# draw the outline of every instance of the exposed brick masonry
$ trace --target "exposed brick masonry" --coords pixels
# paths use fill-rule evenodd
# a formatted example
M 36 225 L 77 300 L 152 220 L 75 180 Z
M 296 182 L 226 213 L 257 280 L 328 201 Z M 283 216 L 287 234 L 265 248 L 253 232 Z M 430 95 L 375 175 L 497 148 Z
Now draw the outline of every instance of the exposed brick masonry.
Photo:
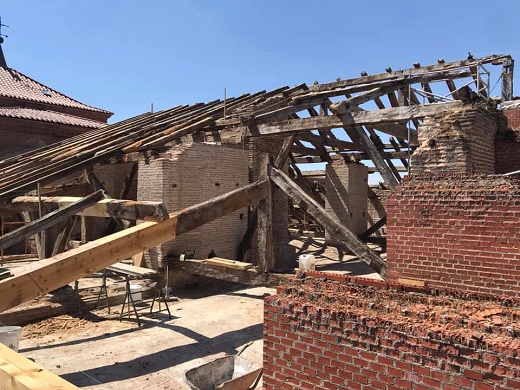
M 469 297 L 401 291 L 404 286 L 365 279 L 358 279 L 365 287 L 352 278 L 341 275 L 342 283 L 308 279 L 278 288 L 278 294 L 265 299 L 264 324 L 264 389 L 411 389 L 416 390 L 519 389 L 520 343 L 516 337 L 520 315 L 517 301 L 484 300 L 480 297 Z
M 248 166 L 247 151 L 202 143 L 180 145 L 159 159 L 139 162 L 138 181 L 138 199 L 147 200 L 163 201 L 169 213 L 204 201 L 244 186 L 248 184 Z M 247 226 L 247 209 L 241 209 L 184 234 L 173 240 L 150 250 L 144 256 L 153 268 L 161 267 L 163 257 L 169 255 L 179 255 L 187 251 L 195 251 L 195 258 L 204 259 L 213 250 L 217 256 L 232 259 L 236 258 L 236 249 Z
M 439 175 L 435 176 L 417 176 L 405 179 L 391 193 L 387 203 L 388 219 L 388 234 L 387 239 L 388 255 L 387 262 L 389 279 L 396 280 L 400 277 L 424 280 L 429 286 L 446 287 L 482 293 L 520 297 L 520 181 L 511 177 L 489 176 Z
M 506 173 L 520 170 L 520 101 L 516 101 L 509 105 L 505 105 L 503 109 L 503 114 L 507 119 L 507 123 L 501 131 L 499 131 L 495 144 L 496 173 Z
M 462 109 L 425 118 L 418 130 L 418 136 L 419 146 L 412 155 L 411 169 L 413 174 L 434 172 L 435 173 L 464 173 L 468 174 L 481 173 L 491 174 L 495 173 L 495 163 L 494 146 L 497 129 L 497 112 L 494 107 L 481 104 L 476 105 L 467 104 Z

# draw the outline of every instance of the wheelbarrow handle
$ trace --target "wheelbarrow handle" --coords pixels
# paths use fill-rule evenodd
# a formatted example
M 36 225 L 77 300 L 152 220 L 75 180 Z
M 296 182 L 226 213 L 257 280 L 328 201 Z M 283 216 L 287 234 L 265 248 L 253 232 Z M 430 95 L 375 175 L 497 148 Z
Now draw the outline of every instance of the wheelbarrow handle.
M 247 389 L 248 390 L 254 390 L 258 384 L 263 373 L 263 368 L 262 368 L 259 373 L 255 381 L 252 386 Z

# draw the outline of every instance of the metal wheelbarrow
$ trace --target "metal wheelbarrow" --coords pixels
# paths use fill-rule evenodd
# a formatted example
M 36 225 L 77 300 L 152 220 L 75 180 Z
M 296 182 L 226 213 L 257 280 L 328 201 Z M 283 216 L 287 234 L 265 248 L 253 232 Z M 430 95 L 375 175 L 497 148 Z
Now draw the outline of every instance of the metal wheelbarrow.
M 255 389 L 260 379 L 262 372 L 262 368 L 247 360 L 237 355 L 228 355 L 214 360 L 185 372 L 184 379 L 191 389 L 196 390 L 251 390 Z

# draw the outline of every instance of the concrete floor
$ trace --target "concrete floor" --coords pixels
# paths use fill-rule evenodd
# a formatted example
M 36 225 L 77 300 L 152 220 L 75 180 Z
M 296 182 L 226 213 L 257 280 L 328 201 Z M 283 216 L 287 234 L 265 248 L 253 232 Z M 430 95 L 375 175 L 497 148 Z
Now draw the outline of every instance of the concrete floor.
M 185 371 L 226 354 L 234 354 L 243 346 L 253 341 L 244 351 L 241 356 L 262 366 L 262 344 L 263 298 L 276 292 L 273 288 L 259 287 L 250 288 L 227 283 L 196 290 L 182 292 L 178 302 L 169 303 L 173 317 L 171 320 L 146 318 L 140 328 L 134 320 L 124 320 L 120 322 L 115 318 L 98 322 L 81 322 L 81 326 L 55 331 L 38 338 L 21 338 L 20 352 L 44 367 L 79 387 L 86 389 L 163 389 L 189 389 L 182 378 Z M 99 312 L 100 317 L 106 317 L 106 312 Z

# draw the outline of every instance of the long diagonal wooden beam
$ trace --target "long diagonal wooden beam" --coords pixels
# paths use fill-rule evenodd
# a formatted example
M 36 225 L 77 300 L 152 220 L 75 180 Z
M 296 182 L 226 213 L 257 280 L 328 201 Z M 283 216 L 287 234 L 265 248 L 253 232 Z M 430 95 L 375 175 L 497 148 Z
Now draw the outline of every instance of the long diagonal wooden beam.
M 365 151 L 369 156 L 378 170 L 387 186 L 391 188 L 395 187 L 398 183 L 398 181 L 390 168 L 385 161 L 379 150 L 378 150 L 361 125 L 356 125 L 352 127 L 357 137 L 356 142 L 360 143 Z M 352 120 L 352 113 L 348 110 L 343 102 L 334 104 L 329 107 L 336 115 L 345 126 Z
M 47 293 L 66 284 L 98 271 L 112 264 L 160 244 L 173 239 L 179 235 L 264 198 L 268 195 L 268 180 L 262 180 L 199 204 L 190 207 L 169 215 L 169 219 L 159 222 L 146 222 L 91 242 L 77 248 L 17 269 L 13 277 L 0 281 L 0 312 Z
M 276 168 L 272 167 L 270 171 L 270 177 L 275 184 L 280 188 L 297 204 L 306 211 L 337 240 L 351 250 L 353 253 L 370 266 L 384 278 L 386 275 L 386 263 L 361 241 L 359 240 L 357 236 L 327 213 L 325 209 L 308 195 L 284 173 Z

